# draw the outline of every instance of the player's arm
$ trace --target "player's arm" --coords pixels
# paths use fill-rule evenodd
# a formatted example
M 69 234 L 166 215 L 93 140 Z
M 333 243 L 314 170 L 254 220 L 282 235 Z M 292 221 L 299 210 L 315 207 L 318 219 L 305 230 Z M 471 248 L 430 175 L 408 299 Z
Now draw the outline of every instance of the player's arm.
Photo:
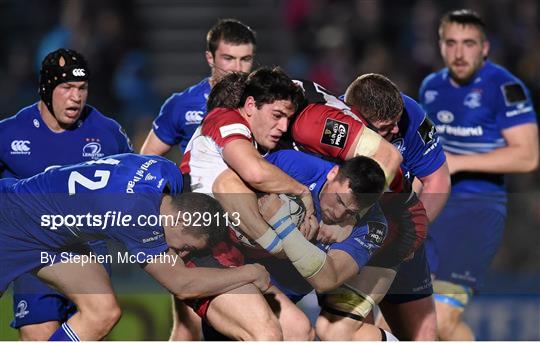
M 246 235 L 257 242 L 261 247 L 274 254 L 278 253 L 282 250 L 281 242 L 277 236 L 260 214 L 256 196 L 254 192 L 246 185 L 234 171 L 227 169 L 218 176 L 214 182 L 212 190 L 215 197 L 226 211 L 230 213 L 239 213 L 238 226 L 242 231 Z
M 145 155 L 163 155 L 169 152 L 172 146 L 164 142 L 155 134 L 153 130 L 151 130 L 145 140 L 140 151 L 140 154 Z
M 223 156 L 226 163 L 247 183 L 254 188 L 262 192 L 269 193 L 286 193 L 298 195 L 310 194 L 308 188 L 295 180 L 280 169 L 264 159 L 249 141 L 241 139 L 231 141 L 223 148 Z
M 180 299 L 196 298 L 220 294 L 250 283 L 254 283 L 261 291 L 265 291 L 269 285 L 269 275 L 265 268 L 257 264 L 249 264 L 239 267 L 223 269 L 207 268 L 187 268 L 183 263 L 181 258 L 178 258 L 179 265 L 173 265 L 170 263 L 162 263 L 156 262 L 147 264 L 143 267 L 145 271 L 158 281 L 164 287 L 175 296 Z M 167 255 L 175 255 L 175 253 L 169 250 Z
M 310 152 L 343 160 L 349 159 L 361 155 L 373 158 L 379 163 L 385 173 L 387 184 L 390 184 L 402 160 L 401 154 L 393 145 L 387 142 L 377 133 L 366 127 L 366 123 L 361 120 L 356 114 L 345 108 L 337 108 L 316 103 L 309 105 L 300 113 L 296 117 L 291 128 L 292 137 L 295 142 Z
M 438 215 L 443 208 L 450 192 L 450 180 L 448 166 L 445 161 L 439 168 L 429 175 L 414 180 L 413 187 L 416 193 L 419 194 L 419 198 L 422 202 L 426 211 L 427 217 L 431 223 Z
M 502 148 L 496 149 L 487 153 L 467 155 L 456 155 L 448 153 L 446 155 L 448 165 L 451 175 L 460 172 L 510 173 L 524 173 L 533 171 L 537 169 L 539 163 L 538 128 L 536 124 L 528 123 L 509 128 L 502 131 L 503 136 L 506 140 L 507 146 Z
M 279 211 L 268 220 L 282 241 L 284 251 L 295 267 L 299 272 L 314 288 L 317 292 L 325 292 L 336 288 L 359 271 L 359 267 L 356 261 L 347 252 L 337 249 L 331 249 L 327 254 L 318 247 L 310 242 L 295 230 L 291 230 L 289 234 L 287 228 L 291 224 L 284 220 Z M 266 218 L 269 214 L 263 209 Z M 274 223 L 282 223 L 280 226 Z
M 346 159 L 350 159 L 357 156 L 367 156 L 377 161 L 383 170 L 387 181 L 387 185 L 391 184 L 402 161 L 402 157 L 398 150 L 393 145 L 382 138 L 379 134 L 365 126 L 364 125 L 358 133 L 351 147 L 346 154 Z
M 164 155 L 170 151 L 172 147 L 180 142 L 185 135 L 184 129 L 185 121 L 184 113 L 190 109 L 189 104 L 184 97 L 174 94 L 163 103 L 158 115 L 152 124 L 152 128 L 149 133 L 141 149 L 140 154 L 149 155 Z
M 327 257 L 325 263 L 320 271 L 310 278 L 306 279 L 314 288 L 317 292 L 325 292 L 336 288 L 341 285 L 347 280 L 359 272 L 359 267 L 353 258 L 344 251 L 335 249 L 337 250 L 331 250 L 327 253 Z
M 235 139 L 227 143 L 223 149 L 223 159 L 248 185 L 259 191 L 266 193 L 284 193 L 297 195 L 301 197 L 306 207 L 306 220 L 303 225 L 306 231 L 312 231 L 308 227 L 313 226 L 308 222 L 314 212 L 313 202 L 309 189 L 304 185 L 297 181 L 277 167 L 265 160 L 250 142 L 244 139 Z

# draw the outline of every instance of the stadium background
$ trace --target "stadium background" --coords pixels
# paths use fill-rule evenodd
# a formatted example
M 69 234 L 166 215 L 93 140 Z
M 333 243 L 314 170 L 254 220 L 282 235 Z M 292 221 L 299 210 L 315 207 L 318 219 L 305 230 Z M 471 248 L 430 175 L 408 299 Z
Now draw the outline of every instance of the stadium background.
M 408 94 L 416 98 L 421 79 L 442 66 L 437 45 L 438 20 L 446 10 L 467 7 L 477 10 L 486 20 L 491 47 L 490 59 L 506 67 L 524 81 L 531 91 L 538 113 L 540 105 L 540 4 L 534 0 L 437 1 L 427 0 L 359 0 L 355 1 L 321 0 L 190 0 L 184 1 L 162 0 L 87 1 L 81 0 L 54 1 L 48 0 L 0 0 L 0 119 L 14 114 L 21 108 L 37 101 L 37 74 L 40 62 L 47 52 L 62 46 L 74 48 L 87 56 L 92 72 L 89 103 L 118 120 L 127 130 L 138 151 L 162 102 L 172 93 L 195 83 L 209 73 L 204 57 L 206 32 L 220 17 L 236 17 L 254 28 L 258 35 L 256 65 L 281 65 L 291 76 L 312 79 L 341 94 L 357 74 L 376 72 L 389 76 Z M 480 340 L 540 340 L 540 213 L 540 172 L 509 178 L 510 210 L 504 243 L 495 259 L 485 292 L 475 299 L 465 314 Z M 167 339 L 170 324 L 168 297 L 156 288 L 144 291 L 128 289 L 139 277 L 137 272 L 121 270 L 113 275 L 124 310 L 122 321 L 108 338 L 135 340 Z M 11 299 L 8 294 L 0 300 L 0 340 L 16 339 L 16 332 L 9 328 Z

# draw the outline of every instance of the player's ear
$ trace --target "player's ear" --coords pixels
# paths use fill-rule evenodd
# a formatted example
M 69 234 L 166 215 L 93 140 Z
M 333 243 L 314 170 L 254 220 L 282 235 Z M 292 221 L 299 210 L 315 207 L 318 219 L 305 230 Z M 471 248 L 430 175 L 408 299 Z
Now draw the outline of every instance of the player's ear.
M 328 172 L 327 176 L 327 180 L 329 181 L 333 181 L 336 177 L 339 171 L 339 167 L 340 166 L 336 165 Z
M 254 98 L 252 97 L 254 96 L 248 96 L 244 104 L 244 108 L 248 116 L 251 117 L 256 109 L 256 103 Z
M 206 51 L 205 53 L 205 57 L 210 68 L 213 68 L 214 64 L 214 57 L 210 51 Z
M 487 59 L 488 53 L 489 53 L 490 45 L 489 41 L 486 38 L 483 42 L 482 52 L 484 60 Z

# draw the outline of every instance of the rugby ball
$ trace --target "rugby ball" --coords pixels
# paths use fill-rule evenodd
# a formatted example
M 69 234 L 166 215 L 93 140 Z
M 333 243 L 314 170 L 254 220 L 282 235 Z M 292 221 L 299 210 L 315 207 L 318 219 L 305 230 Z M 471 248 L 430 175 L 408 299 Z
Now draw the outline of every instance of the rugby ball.
M 299 196 L 287 194 L 279 194 L 278 196 L 283 202 L 281 210 L 286 211 L 290 215 L 293 222 L 298 228 L 304 220 L 306 211 L 305 205 Z M 236 227 L 232 227 L 236 237 L 240 243 L 246 246 L 254 248 L 260 248 L 258 244 L 254 241 L 249 238 Z

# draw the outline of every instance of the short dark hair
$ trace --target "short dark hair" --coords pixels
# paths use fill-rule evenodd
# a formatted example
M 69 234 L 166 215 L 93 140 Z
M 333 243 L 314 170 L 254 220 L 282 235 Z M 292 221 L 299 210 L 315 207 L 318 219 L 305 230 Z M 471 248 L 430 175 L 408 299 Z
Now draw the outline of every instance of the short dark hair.
M 445 24 L 450 23 L 455 23 L 460 24 L 465 26 L 469 25 L 474 26 L 480 31 L 485 39 L 486 37 L 485 29 L 486 27 L 485 23 L 478 13 L 470 9 L 461 9 L 448 12 L 444 14 L 440 21 L 439 30 L 439 36 L 442 37 L 442 29 Z
M 239 103 L 239 107 L 243 105 L 249 96 L 253 97 L 257 108 L 259 109 L 265 104 L 269 104 L 279 100 L 290 100 L 295 107 L 295 112 L 304 101 L 304 94 L 300 87 L 296 85 L 286 73 L 280 67 L 270 68 L 263 67 L 250 73 L 245 82 L 245 88 Z
M 225 108 L 231 108 L 235 109 L 240 107 L 240 100 L 243 94 L 248 76 L 248 73 L 238 72 L 231 72 L 222 77 L 220 81 L 215 84 L 212 88 L 207 101 L 207 113 L 218 107 Z
M 402 114 L 404 107 L 402 96 L 397 86 L 389 79 L 381 74 L 369 73 L 360 76 L 350 84 L 345 93 L 345 102 L 349 105 L 357 108 L 366 119 L 370 121 L 385 120 L 395 120 Z
M 257 108 L 259 109 L 265 104 L 269 104 L 279 100 L 290 100 L 297 110 L 304 101 L 304 95 L 302 90 L 279 67 L 273 68 L 262 67 L 248 74 L 239 72 L 234 72 L 226 74 L 212 89 L 207 100 L 207 111 L 209 112 L 217 107 L 226 108 L 237 108 L 241 107 L 249 96 L 253 97 Z
M 191 223 L 184 222 L 184 230 L 201 235 L 206 234 L 209 238 L 209 246 L 213 246 L 227 237 L 228 227 L 226 224 L 226 213 L 218 201 L 207 194 L 190 192 L 192 193 L 184 193 L 172 196 L 171 204 L 175 210 L 183 213 L 187 212 L 191 214 Z M 210 216 L 209 225 L 204 225 L 203 215 Z M 200 220 L 196 220 L 200 217 Z
M 221 19 L 207 32 L 207 50 L 214 56 L 220 41 L 223 41 L 235 45 L 248 44 L 252 43 L 255 49 L 256 46 L 256 34 L 250 27 L 235 19 Z
M 368 157 L 362 156 L 358 156 L 344 162 L 340 166 L 337 174 L 336 179 L 341 182 L 345 180 L 349 180 L 349 186 L 357 203 L 360 208 L 366 208 L 372 205 L 380 198 L 385 187 L 385 176 L 383 171 L 379 164 L 374 160 Z

